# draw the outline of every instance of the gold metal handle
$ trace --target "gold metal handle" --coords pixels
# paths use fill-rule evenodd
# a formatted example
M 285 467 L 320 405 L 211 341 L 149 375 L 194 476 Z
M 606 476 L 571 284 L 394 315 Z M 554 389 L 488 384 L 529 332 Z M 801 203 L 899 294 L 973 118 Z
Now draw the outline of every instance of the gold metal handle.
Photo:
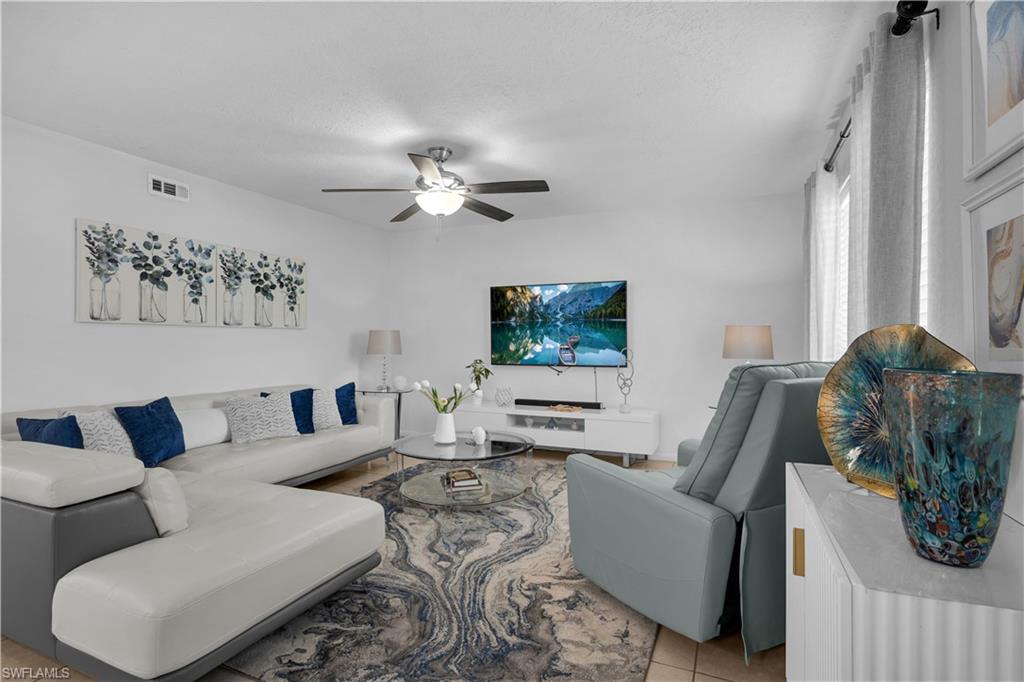
M 803 528 L 794 527 L 792 532 L 793 574 L 801 577 L 805 577 L 805 532 Z

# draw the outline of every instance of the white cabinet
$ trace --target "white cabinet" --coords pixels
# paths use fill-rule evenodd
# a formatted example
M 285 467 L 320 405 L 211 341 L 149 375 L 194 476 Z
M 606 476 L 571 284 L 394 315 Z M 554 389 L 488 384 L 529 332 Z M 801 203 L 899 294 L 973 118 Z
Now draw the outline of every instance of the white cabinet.
M 577 412 L 557 412 L 541 407 L 498 406 L 492 402 L 473 403 L 465 402 L 455 411 L 456 426 L 459 431 L 467 431 L 478 425 L 489 431 L 505 431 L 528 436 L 534 439 L 538 447 L 618 454 L 623 456 L 623 462 L 627 467 L 634 456 L 648 456 L 655 453 L 659 442 L 660 422 L 658 413 L 651 410 L 635 409 L 628 413 L 608 409 L 600 410 L 585 409 Z
M 895 502 L 869 493 L 845 481 L 831 466 L 787 463 L 787 679 L 792 680 L 1021 680 L 1024 676 L 1024 527 L 1005 515 L 992 554 L 981 569 L 958 569 L 919 558 L 906 541 Z

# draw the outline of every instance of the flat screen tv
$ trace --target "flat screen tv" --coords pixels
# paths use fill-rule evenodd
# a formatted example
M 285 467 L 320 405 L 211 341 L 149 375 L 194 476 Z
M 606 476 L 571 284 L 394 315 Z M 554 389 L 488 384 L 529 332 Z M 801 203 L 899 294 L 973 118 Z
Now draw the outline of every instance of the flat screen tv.
M 627 346 L 627 281 L 622 281 L 535 284 L 492 287 L 490 293 L 491 321 L 491 364 L 496 365 L 615 367 L 625 364 L 621 350 Z

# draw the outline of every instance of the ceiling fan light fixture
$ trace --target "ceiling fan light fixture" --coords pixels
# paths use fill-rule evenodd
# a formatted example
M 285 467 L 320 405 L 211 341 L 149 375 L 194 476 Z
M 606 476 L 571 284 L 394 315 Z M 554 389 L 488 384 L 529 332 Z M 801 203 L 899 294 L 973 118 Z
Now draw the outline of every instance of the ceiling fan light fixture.
M 420 193 L 415 196 L 415 201 L 423 211 L 431 215 L 438 216 L 450 216 L 462 207 L 464 202 L 464 198 L 462 194 L 443 189 L 433 189 L 428 191 Z

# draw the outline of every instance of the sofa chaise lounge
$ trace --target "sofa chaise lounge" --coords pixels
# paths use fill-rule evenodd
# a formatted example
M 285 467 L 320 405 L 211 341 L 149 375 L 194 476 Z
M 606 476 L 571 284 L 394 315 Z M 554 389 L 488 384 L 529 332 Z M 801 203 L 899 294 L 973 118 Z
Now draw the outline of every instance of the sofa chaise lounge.
M 63 663 L 102 680 L 194 680 L 377 565 L 384 536 L 384 511 L 378 503 L 356 497 L 272 484 L 301 483 L 390 452 L 394 406 L 386 399 L 359 403 L 359 424 L 312 434 L 240 445 L 228 442 L 195 448 L 162 463 L 179 482 L 188 508 L 188 528 L 161 538 L 148 509 L 134 488 L 144 481 L 143 463 L 134 457 L 18 441 L 14 426 L 17 416 L 53 417 L 56 409 L 3 415 L 2 506 L 2 627 L 5 635 Z M 171 398 L 176 409 L 218 407 L 229 395 L 256 395 L 255 390 Z

